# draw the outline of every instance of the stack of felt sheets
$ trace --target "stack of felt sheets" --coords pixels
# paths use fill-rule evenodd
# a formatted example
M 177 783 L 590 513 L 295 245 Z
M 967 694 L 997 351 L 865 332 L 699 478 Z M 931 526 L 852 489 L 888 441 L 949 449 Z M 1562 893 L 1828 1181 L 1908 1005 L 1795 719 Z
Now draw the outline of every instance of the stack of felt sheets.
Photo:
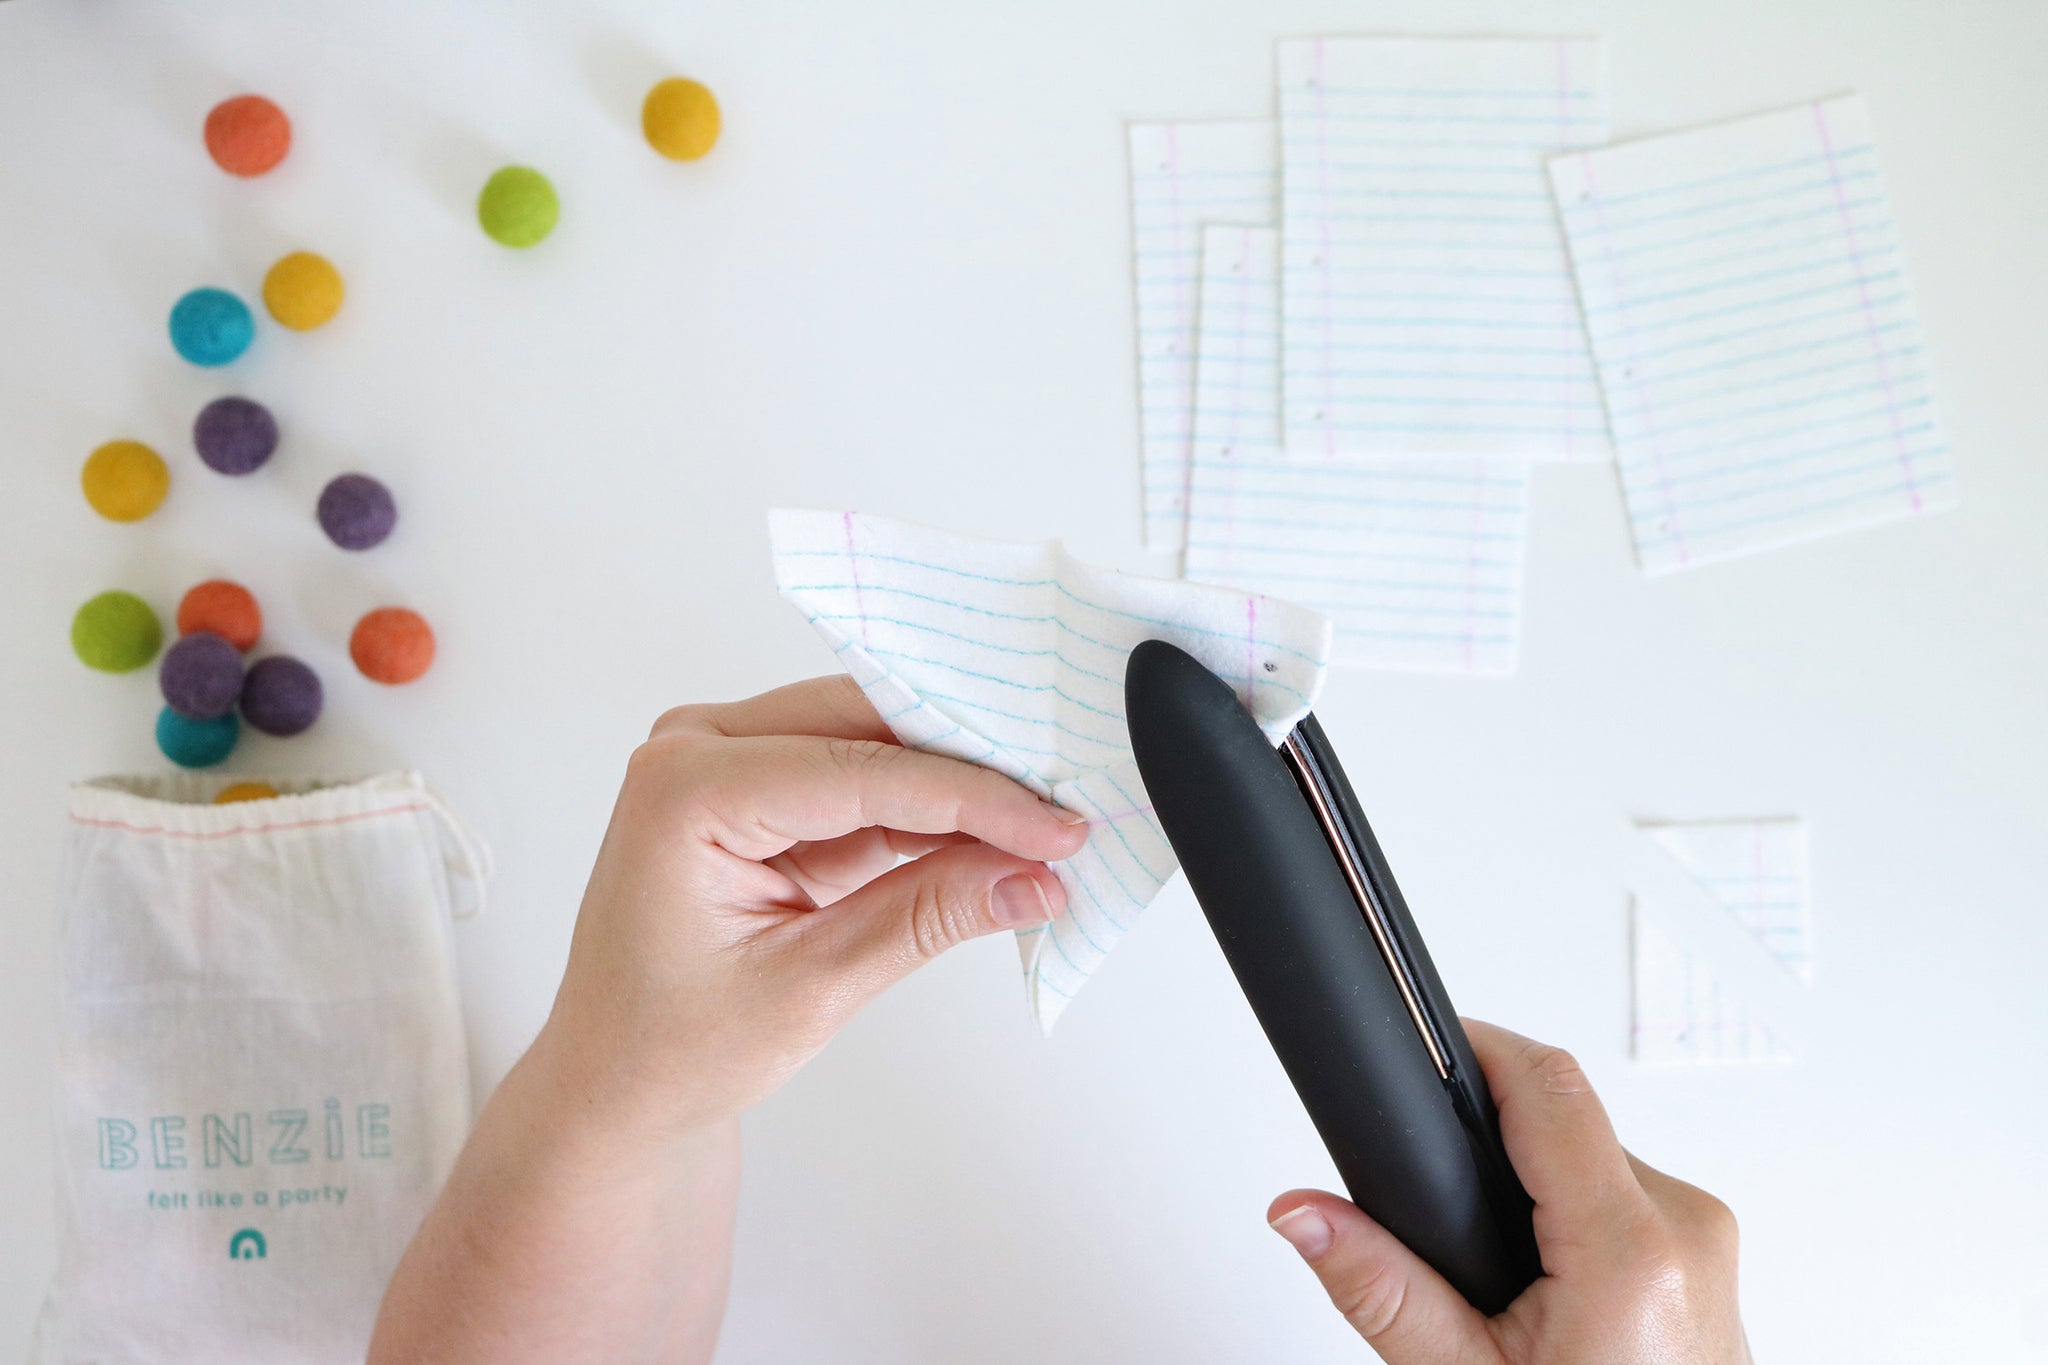
M 1277 120 L 1134 124 L 1130 130 L 1145 532 L 1149 547 L 1179 553 L 1186 578 L 1268 594 L 1323 610 L 1336 624 L 1333 663 L 1503 676 L 1517 667 L 1532 466 L 1557 460 L 1615 465 L 1640 566 L 1653 575 L 1955 505 L 1955 491 L 1899 245 L 1861 100 L 1837 97 L 1707 128 L 1610 145 L 1605 50 L 1597 38 L 1316 38 L 1278 45 Z

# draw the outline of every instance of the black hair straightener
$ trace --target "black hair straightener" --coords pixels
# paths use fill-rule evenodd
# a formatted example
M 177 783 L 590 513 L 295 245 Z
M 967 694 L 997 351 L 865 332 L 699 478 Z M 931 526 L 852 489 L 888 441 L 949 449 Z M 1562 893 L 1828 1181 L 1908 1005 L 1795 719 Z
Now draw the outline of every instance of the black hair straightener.
M 1476 1058 L 1351 788 L 1313 715 L 1305 716 L 1276 751 L 1227 684 L 1184 651 L 1155 639 L 1132 650 L 1124 684 L 1132 747 L 1153 807 L 1237 979 L 1336 1165 L 1353 1201 L 1423 1257 L 1480 1310 L 1497 1313 L 1542 1273 L 1531 1224 L 1532 1205 L 1501 1145 L 1497 1115 Z

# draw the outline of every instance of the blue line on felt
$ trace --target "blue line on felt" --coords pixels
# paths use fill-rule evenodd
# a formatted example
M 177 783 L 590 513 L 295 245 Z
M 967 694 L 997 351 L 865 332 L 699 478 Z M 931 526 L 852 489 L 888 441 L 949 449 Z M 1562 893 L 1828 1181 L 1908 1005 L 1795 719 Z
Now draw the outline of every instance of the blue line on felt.
M 1698 456 L 1732 453 L 1751 447 L 1766 446 L 1783 438 L 1818 430 L 1840 427 L 1930 406 L 1933 400 L 1930 394 L 1900 402 L 1891 401 L 1854 413 L 1836 415 L 1756 433 L 1746 433 L 1674 449 L 1664 447 L 1653 438 L 1633 438 L 1647 441 L 1654 447 L 1649 457 L 1631 456 L 1621 461 L 1623 470 L 1639 469 L 1647 465 L 1666 465 Z M 1921 431 L 1931 426 L 1931 422 L 1898 430 L 1900 435 Z M 1869 392 L 1885 391 L 1882 385 L 1869 385 Z
M 1865 368 L 1874 364 L 1884 365 L 1896 360 L 1920 357 L 1925 349 L 1918 345 L 1908 345 L 1891 351 L 1857 355 L 1849 359 L 1800 371 L 1774 374 L 1768 378 L 1759 378 L 1745 385 L 1746 392 L 1767 389 L 1849 369 Z M 1661 395 L 1655 408 L 1659 412 L 1699 402 L 1724 400 L 1727 395 L 1723 389 L 1709 388 L 1689 396 Z M 1610 413 L 1618 419 L 1638 418 L 1651 410 L 1647 406 L 1627 411 L 1610 406 Z M 1705 424 L 1709 420 L 1724 420 L 1722 415 L 1709 419 L 1697 419 L 1673 425 L 1660 425 L 1659 431 L 1681 430 L 1692 425 Z M 1857 332 L 1854 337 L 1865 337 L 1867 333 Z M 1761 411 L 1751 408 L 1750 413 Z
M 1847 266 L 1860 269 L 1875 257 L 1897 253 L 1902 249 L 1895 244 L 1880 248 L 1826 260 L 1802 262 L 1798 265 L 1729 278 L 1657 294 L 1638 295 L 1605 304 L 1597 310 L 1604 315 L 1704 293 L 1747 286 L 1765 281 Z M 1876 277 L 1862 276 L 1865 282 Z
M 1351 110 L 1317 115 L 1318 121 L 1332 127 L 1367 126 L 1378 124 L 1416 125 L 1434 124 L 1485 125 L 1512 127 L 1532 125 L 1547 129 L 1570 125 L 1604 129 L 1609 124 L 1606 115 L 1570 114 L 1538 116 L 1432 113 L 1407 114 L 1388 111 Z M 1313 92 L 1319 96 L 1359 94 L 1364 96 L 1372 92 L 1351 92 L 1322 88 Z M 1541 148 L 1531 145 L 1531 155 L 1539 154 Z
M 1355 432 L 1416 435 L 1436 433 L 1459 434 L 1518 434 L 1534 436 L 1551 436 L 1561 434 L 1597 439 L 1607 437 L 1608 431 L 1604 423 L 1598 427 L 1569 427 L 1537 423 L 1493 424 L 1427 423 L 1383 423 L 1326 419 L 1321 421 L 1296 417 L 1295 411 L 1302 408 L 1323 409 L 1325 405 L 1314 402 L 1295 403 L 1289 410 L 1289 425 L 1312 426 L 1319 431 Z M 1336 400 L 1335 407 L 1341 410 L 1367 400 L 1347 395 Z
M 1292 136 L 1285 132 L 1284 120 L 1280 139 L 1284 157 L 1286 148 L 1291 145 L 1313 152 L 1367 148 L 1409 151 L 1432 150 L 1496 151 L 1517 158 L 1526 157 L 1531 169 L 1541 173 L 1543 157 L 1567 154 L 1575 148 L 1541 148 L 1526 140 L 1444 138 L 1440 139 L 1333 137 L 1299 134 Z M 1339 158 L 1332 161 L 1330 169 L 1337 172 L 1350 170 Z
M 1685 540 L 1696 543 L 1707 538 L 1808 514 L 1904 494 L 1910 490 L 1923 491 L 1950 482 L 1953 476 L 1944 470 L 1908 484 L 1904 481 L 1854 494 L 1799 505 L 1795 507 L 1710 526 L 1687 525 L 1684 529 Z M 1638 541 L 1638 549 L 1656 548 L 1677 539 L 1671 536 L 1645 538 Z
M 1583 90 L 1546 88 L 1516 89 L 1408 88 L 1404 87 L 1306 85 L 1282 86 L 1283 90 L 1299 91 L 1311 95 L 1362 95 L 1390 98 L 1438 98 L 1484 100 L 1489 99 L 1523 99 L 1553 103 L 1558 100 L 1582 100 L 1596 98 L 1596 92 Z
M 1362 318 L 1347 309 L 1325 314 L 1312 309 L 1297 309 L 1289 316 L 1288 325 L 1320 329 L 1327 324 L 1371 329 L 1390 328 L 1428 328 L 1450 326 L 1496 331 L 1513 330 L 1529 330 L 1554 333 L 1568 326 L 1576 327 L 1578 320 L 1469 317 L 1442 315 L 1409 315 L 1405 316 L 1378 314 Z M 1220 335 L 1217 331 L 1205 329 L 1200 335 L 1205 339 Z
M 1312 338 L 1298 341 L 1294 349 L 1333 354 L 1373 354 L 1393 352 L 1398 354 L 1505 355 L 1521 357 L 1552 356 L 1582 359 L 1588 355 L 1583 345 L 1560 348 L 1525 345 L 1487 346 L 1448 344 L 1426 344 L 1407 341 L 1395 341 L 1384 343 L 1340 343 L 1326 344 Z M 1321 371 L 1306 361 L 1283 366 L 1283 378 L 1287 375 L 1320 377 Z
M 1364 589 L 1392 592 L 1443 592 L 1511 597 L 1519 592 L 1516 587 L 1504 584 L 1467 584 L 1460 582 L 1429 582 L 1393 579 L 1363 579 L 1334 575 L 1323 575 L 1275 570 L 1262 570 L 1252 566 L 1235 566 L 1235 570 L 1258 575 L 1263 581 Z M 1235 554 L 1270 554 L 1286 558 L 1293 554 L 1294 547 L 1236 544 L 1230 547 Z
M 878 657 L 941 668 L 951 672 L 1024 691 L 1039 692 L 1052 692 L 1064 700 L 1081 708 L 1120 722 L 1125 719 L 1122 713 L 1106 710 L 1075 697 L 1056 684 L 1034 684 L 1020 682 L 983 671 L 971 669 L 941 660 L 920 657 L 871 646 L 868 652 Z
M 1367 507 L 1449 512 L 1464 516 L 1476 513 L 1519 514 L 1526 505 L 1524 501 L 1498 504 L 1481 503 L 1476 505 L 1469 499 L 1445 501 L 1333 493 L 1318 489 L 1263 489 L 1255 487 L 1218 490 L 1219 495 L 1228 498 L 1297 500 L 1323 506 L 1338 504 Z M 1255 478 L 1269 472 L 1285 478 L 1297 472 L 1288 466 L 1275 470 L 1254 466 L 1241 471 L 1246 477 Z M 1311 469 L 1299 472 L 1307 483 L 1318 471 Z M 1217 468 L 1216 463 L 1205 462 L 1194 467 L 1207 471 Z M 1522 487 L 1498 482 L 1494 487 Z M 1475 490 L 1483 485 L 1475 484 L 1467 486 Z M 1227 521 L 1231 518 L 1226 514 L 1221 519 Z
M 1559 275 L 1569 269 L 1562 244 L 1556 239 L 1539 242 L 1502 242 L 1436 237 L 1421 239 L 1397 239 L 1375 238 L 1367 234 L 1345 234 L 1331 243 L 1334 251 L 1358 250 L 1372 253 L 1401 250 L 1427 251 L 1450 255 L 1469 252 L 1485 253 L 1508 252 L 1539 253 L 1547 259 L 1556 261 Z M 1416 273 L 1435 273 L 1437 268 L 1408 265 L 1401 268 Z
M 1753 167 L 1685 182 L 1617 195 L 1599 197 L 1599 203 L 1610 208 L 1615 205 L 1755 178 L 1809 166 L 1827 164 L 1831 158 L 1824 153 L 1759 167 Z M 1832 159 L 1838 162 L 1875 151 L 1873 144 L 1862 144 L 1835 152 Z M 1561 205 L 1567 213 L 1596 207 L 1591 201 L 1575 201 Z
M 1536 216 L 1549 221 L 1553 207 L 1553 196 L 1547 192 L 1442 190 L 1414 188 L 1392 189 L 1373 186 L 1343 187 L 1318 187 L 1315 192 L 1322 199 L 1362 198 L 1375 201 L 1409 199 L 1425 200 L 1440 199 L 1542 205 L 1542 213 Z M 1475 221 L 1526 222 L 1526 218 L 1479 219 Z
M 1476 267 L 1452 266 L 1432 267 L 1424 273 L 1410 266 L 1349 265 L 1332 262 L 1330 273 L 1333 279 L 1347 279 L 1357 277 L 1392 276 L 1406 279 L 1420 272 L 1442 278 L 1491 278 L 1537 280 L 1569 286 L 1571 275 L 1568 264 L 1562 263 L 1555 269 L 1536 269 L 1517 267 Z M 1320 245 L 1319 237 L 1306 240 L 1295 238 L 1296 242 L 1312 252 Z M 1317 284 L 1296 291 L 1319 297 L 1323 294 Z M 1288 275 L 1283 271 L 1283 286 Z
M 1301 557 L 1341 558 L 1350 561 L 1372 560 L 1385 562 L 1482 567 L 1487 568 L 1514 568 L 1520 560 L 1482 559 L 1469 559 L 1465 556 L 1436 556 L 1405 553 L 1367 552 L 1351 547 L 1326 549 L 1298 545 L 1290 552 Z M 1234 548 L 1230 542 L 1196 540 L 1191 538 L 1186 547 L 1190 549 L 1225 551 Z M 1331 529 L 1350 530 L 1351 528 L 1340 527 Z M 1279 524 L 1294 526 L 1292 522 Z
M 1163 885 L 1170 873 L 1164 876 L 1153 870 L 1145 860 L 1139 855 L 1122 830 L 1120 821 L 1108 819 L 1110 812 L 1100 803 L 1089 798 L 1090 802 L 1103 817 L 1111 830 L 1139 870 L 1157 884 Z M 1134 809 L 1144 804 L 1129 793 L 1108 771 L 1104 769 L 1102 776 L 1125 803 L 1128 808 Z M 1136 903 L 1140 899 L 1125 886 L 1125 893 Z M 1119 877 L 1119 886 L 1124 885 Z
M 1623 234 L 1651 224 L 1693 218 L 1825 190 L 1854 181 L 1877 179 L 1877 171 L 1873 170 L 1855 171 L 1735 199 L 1717 199 L 1704 204 L 1672 209 L 1624 221 L 1614 221 L 1603 213 L 1593 222 L 1574 227 L 1570 230 L 1577 235 L 1596 236 L 1610 233 Z
M 1196 456 L 1186 461 L 1194 469 L 1254 473 L 1270 470 L 1276 473 L 1339 479 L 1349 482 L 1447 484 L 1463 490 L 1478 488 L 1527 489 L 1528 478 L 1503 478 L 1456 473 L 1454 462 L 1447 462 L 1453 472 L 1426 472 L 1412 467 L 1397 471 L 1362 465 L 1275 462 L 1269 465 L 1223 460 L 1211 460 Z M 1460 509 L 1469 509 L 1469 503 L 1459 502 Z
M 1216 515 L 1191 515 L 1186 519 L 1192 524 L 1235 524 L 1241 526 L 1267 526 L 1311 530 L 1322 530 L 1356 534 L 1358 528 L 1350 523 L 1315 522 L 1286 518 L 1253 518 Z M 1521 542 L 1521 535 L 1493 532 L 1472 534 L 1462 530 L 1418 530 L 1404 527 L 1386 534 L 1424 539 L 1443 539 L 1506 542 Z
M 1782 239 L 1774 238 L 1714 255 L 1691 259 L 1672 269 L 1695 275 L 1733 263 L 1773 257 L 1783 257 L 1817 247 L 1839 245 L 1843 234 L 1837 223 L 1816 234 L 1796 238 Z M 1887 255 L 1899 249 L 1895 239 L 1897 226 L 1888 219 L 1878 223 L 1857 225 L 1857 235 L 1862 257 L 1867 260 Z M 1598 306 L 1594 311 L 1611 312 L 1619 305 L 1609 303 Z M 1598 262 L 1588 261 L 1589 272 Z
M 1121 750 L 1124 746 L 1121 741 L 1103 739 L 1068 725 L 1056 717 L 1036 717 L 1010 712 L 965 698 L 931 689 L 921 689 L 922 695 L 934 701 L 977 711 L 1003 719 L 1031 725 L 1050 726 L 1073 737 L 1108 748 Z
M 1848 314 L 1869 313 L 1907 301 L 1907 295 L 1902 292 L 1874 300 L 1864 300 L 1709 336 L 1697 337 L 1652 350 L 1631 353 L 1631 361 L 1639 365 L 1643 361 L 1717 345 L 1724 342 L 1767 333 Z
M 1682 370 L 1668 371 L 1632 380 L 1614 374 L 1609 381 L 1617 390 L 1640 387 L 1646 384 L 1662 384 L 1759 362 L 1778 359 L 1786 355 L 1809 352 L 1829 346 L 1853 342 L 1866 342 L 1879 335 L 1913 326 L 1914 319 L 1903 318 L 1873 327 L 1858 327 L 1829 337 L 1699 365 Z M 1760 385 L 1771 381 L 1759 380 Z
M 1836 294 L 1898 279 L 1903 275 L 1903 270 L 1896 269 L 1868 275 L 1859 275 L 1854 281 L 1840 281 L 1775 295 L 1759 300 L 1724 306 L 1674 318 L 1636 323 L 1612 330 L 1592 334 L 1593 344 L 1598 347 L 1618 337 L 1638 336 L 1672 327 L 1686 326 L 1718 317 L 1770 308 L 1819 295 Z
M 1098 848 L 1094 852 L 1095 860 L 1116 884 L 1126 902 L 1136 908 L 1141 908 L 1145 901 L 1133 891 Z M 1074 869 L 1077 881 L 1083 881 L 1083 885 L 1101 913 L 1120 933 L 1126 931 L 1123 925 L 1100 908 L 1103 898 L 1094 888 L 1087 887 L 1081 876 L 1078 854 L 1066 863 Z M 1073 794 L 1083 799 L 1105 818 L 1110 812 L 1080 791 L 1077 782 L 1073 787 Z M 1150 871 L 1129 846 L 1128 841 L 1124 841 L 1126 852 L 1130 854 L 1134 864 L 1151 877 Z M 1123 836 L 1117 826 L 1118 822 L 1105 819 L 1104 823 L 1123 841 Z M 1154 876 L 1153 881 L 1163 883 L 1164 879 Z
M 1913 460 L 1944 457 L 1949 453 L 1947 445 L 1898 450 L 1893 433 L 1885 432 L 1831 449 L 1854 449 L 1886 443 L 1890 446 L 1880 457 L 1851 466 L 1831 466 L 1808 474 L 1756 484 L 1709 496 L 1688 496 L 1680 500 L 1680 511 L 1689 516 L 1693 510 L 1762 497 L 1789 490 L 1903 465 L 1910 470 Z M 1652 522 L 1668 514 L 1660 500 L 1652 498 L 1660 504 L 1630 515 L 1631 524 L 1639 525 Z M 1764 468 L 1797 463 L 1806 456 L 1755 462 L 1746 468 Z
M 1660 251 L 1741 234 L 1761 231 L 1826 215 L 1847 215 L 1856 210 L 1883 205 L 1881 197 L 1828 205 L 1823 208 L 1744 223 L 1697 233 L 1684 237 L 1657 239 L 1621 248 L 1599 248 L 1598 253 L 1601 262 L 1629 259 L 1647 252 Z M 1863 229 L 1863 224 L 1853 224 L 1859 234 Z M 1881 220 L 1889 230 L 1889 219 Z

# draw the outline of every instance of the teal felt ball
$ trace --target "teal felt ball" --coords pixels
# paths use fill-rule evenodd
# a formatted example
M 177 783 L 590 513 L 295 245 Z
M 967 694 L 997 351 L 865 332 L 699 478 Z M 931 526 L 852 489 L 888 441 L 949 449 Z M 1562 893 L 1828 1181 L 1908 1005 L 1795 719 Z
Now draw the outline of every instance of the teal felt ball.
M 188 768 L 206 768 L 222 762 L 235 748 L 239 735 L 239 722 L 234 712 L 204 720 L 190 719 L 167 706 L 160 712 L 156 726 L 156 738 L 161 751 L 176 764 Z
M 175 350 L 186 360 L 202 367 L 216 367 L 232 362 L 246 351 L 254 337 L 254 319 L 247 305 L 227 290 L 205 287 L 187 292 L 173 307 L 168 325 Z

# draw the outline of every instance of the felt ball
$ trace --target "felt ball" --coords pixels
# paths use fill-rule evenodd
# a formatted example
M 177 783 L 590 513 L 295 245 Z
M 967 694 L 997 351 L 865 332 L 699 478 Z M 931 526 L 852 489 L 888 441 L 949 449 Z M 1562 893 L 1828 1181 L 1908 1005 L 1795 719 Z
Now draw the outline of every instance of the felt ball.
M 156 737 L 160 750 L 172 761 L 186 768 L 200 768 L 212 766 L 224 760 L 233 750 L 239 737 L 239 722 L 233 712 L 203 720 L 186 717 L 167 706 L 160 712 L 156 725 Z
M 244 674 L 239 649 L 223 638 L 205 630 L 181 637 L 165 651 L 159 670 L 159 687 L 169 708 L 188 719 L 211 720 L 232 711 L 243 690 Z
M 278 446 L 279 434 L 275 418 L 265 406 L 247 398 L 228 396 L 215 399 L 202 408 L 194 422 L 193 439 L 199 456 L 208 467 L 226 476 L 246 475 L 266 463 Z
M 323 704 L 323 685 L 312 669 L 294 657 L 279 655 L 260 660 L 249 669 L 244 682 L 240 702 L 242 717 L 248 724 L 267 734 L 283 737 L 297 735 L 311 726 L 319 717 Z
M 560 204 L 551 182 L 537 170 L 521 166 L 506 166 L 493 174 L 482 189 L 478 203 L 479 222 L 487 235 L 505 247 L 529 248 L 546 238 L 557 225 Z
M 152 448 L 133 440 L 116 440 L 100 446 L 87 458 L 81 473 L 82 490 L 89 504 L 104 517 L 118 522 L 133 522 L 149 516 L 163 501 L 169 488 L 170 472 L 161 457 Z
M 374 547 L 388 537 L 396 523 L 397 511 L 394 499 L 386 486 L 370 476 L 352 473 L 335 477 L 323 490 L 318 501 L 317 514 L 320 525 L 331 540 L 345 550 L 363 550 Z
M 106 672 L 129 672 L 147 665 L 157 655 L 162 636 L 160 624 L 153 610 L 138 597 L 125 591 L 113 590 L 95 596 L 78 609 L 71 626 L 71 640 L 75 653 L 87 666 Z
M 287 154 L 291 140 L 290 120 L 276 104 L 261 95 L 248 94 L 226 100 L 211 109 L 205 122 L 204 137 L 209 154 L 222 169 L 239 176 L 254 177 L 272 170 Z
M 246 351 L 254 336 L 253 318 L 247 306 L 235 295 L 223 289 L 207 287 L 191 290 L 174 305 L 168 322 L 172 344 L 181 356 L 197 366 L 216 367 L 230 363 Z
M 301 251 L 289 254 L 275 263 L 266 275 L 263 287 L 263 298 L 270 315 L 283 326 L 298 331 L 311 330 L 329 321 L 342 306 L 345 291 L 342 277 L 332 263 L 318 254 Z
M 396 685 L 414 681 L 428 670 L 435 653 L 435 641 L 431 628 L 419 614 L 402 607 L 382 607 L 367 614 L 356 624 L 350 639 L 350 655 L 361 673 L 375 682 Z
M 278 789 L 268 783 L 257 781 L 244 781 L 230 784 L 219 791 L 212 799 L 212 804 L 227 804 L 275 798 L 281 795 Z
M 721 132 L 721 117 L 718 103 L 708 88 L 696 81 L 673 76 L 654 85 L 643 102 L 642 121 L 644 136 L 657 152 L 673 160 L 696 160 L 710 151 Z
M 261 610 L 253 594 L 239 584 L 226 580 L 209 580 L 190 589 L 180 602 L 176 615 L 176 629 L 181 636 L 201 632 L 209 632 L 226 640 L 239 651 L 246 653 L 260 637 L 262 626 Z

